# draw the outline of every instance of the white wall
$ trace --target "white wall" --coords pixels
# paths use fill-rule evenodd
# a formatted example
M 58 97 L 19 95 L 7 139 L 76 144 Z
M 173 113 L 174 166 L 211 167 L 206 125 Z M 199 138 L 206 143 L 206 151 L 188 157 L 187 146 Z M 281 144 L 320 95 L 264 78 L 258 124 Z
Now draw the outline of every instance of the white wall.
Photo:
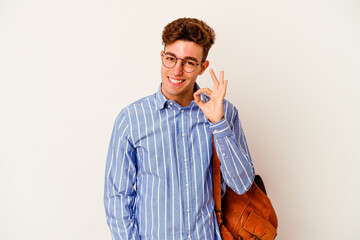
M 358 228 L 360 224 L 359 126 L 360 34 L 360 2 L 355 0 L 253 1 L 248 0 L 232 1 L 154 1 L 16 0 L 1 0 L 0 5 L 0 102 L 1 106 L 0 217 L 0 239 L 8 240 L 21 239 L 51 240 L 76 239 L 110 239 L 102 203 L 105 160 L 112 126 L 117 114 L 124 106 L 141 97 L 155 92 L 160 82 L 161 29 L 170 21 L 183 16 L 197 17 L 204 20 L 216 30 L 217 40 L 209 56 L 211 65 L 216 71 L 225 70 L 225 76 L 229 81 L 227 98 L 238 107 L 257 173 L 262 175 L 279 219 L 278 240 L 328 239 L 360 239 Z M 208 72 L 197 81 L 203 87 L 212 87 Z

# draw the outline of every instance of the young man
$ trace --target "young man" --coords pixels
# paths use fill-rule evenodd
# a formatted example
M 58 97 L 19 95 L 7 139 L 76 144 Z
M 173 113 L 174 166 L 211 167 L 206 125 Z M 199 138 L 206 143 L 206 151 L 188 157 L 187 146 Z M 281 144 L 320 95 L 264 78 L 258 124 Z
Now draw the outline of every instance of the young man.
M 220 159 L 224 190 L 227 185 L 239 194 L 246 192 L 253 182 L 254 170 L 243 131 L 239 119 L 237 109 L 224 98 L 226 91 L 227 82 L 222 71 L 218 79 L 211 69 L 210 73 L 214 84 L 213 90 L 206 88 L 200 89 L 196 82 L 197 77 L 203 73 L 209 65 L 207 54 L 215 39 L 215 32 L 201 20 L 188 18 L 180 18 L 165 26 L 162 37 L 164 48 L 160 55 L 162 63 L 161 70 L 162 83 L 155 94 L 141 99 L 131 104 L 121 111 L 115 122 L 110 143 L 106 166 L 104 203 L 107 216 L 107 221 L 114 239 L 221 239 L 214 211 L 212 167 L 212 137 L 214 137 L 216 149 Z

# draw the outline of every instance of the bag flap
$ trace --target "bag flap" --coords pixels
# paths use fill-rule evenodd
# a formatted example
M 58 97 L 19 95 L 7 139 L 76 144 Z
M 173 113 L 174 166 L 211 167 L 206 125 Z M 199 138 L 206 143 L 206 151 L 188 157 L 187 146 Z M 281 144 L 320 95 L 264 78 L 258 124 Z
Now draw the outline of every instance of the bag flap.
M 244 226 L 244 229 L 252 235 L 254 235 L 258 238 L 262 240 L 273 240 L 276 236 L 277 235 L 277 231 L 272 224 L 262 217 L 256 213 L 257 212 L 252 211 L 249 216 Z

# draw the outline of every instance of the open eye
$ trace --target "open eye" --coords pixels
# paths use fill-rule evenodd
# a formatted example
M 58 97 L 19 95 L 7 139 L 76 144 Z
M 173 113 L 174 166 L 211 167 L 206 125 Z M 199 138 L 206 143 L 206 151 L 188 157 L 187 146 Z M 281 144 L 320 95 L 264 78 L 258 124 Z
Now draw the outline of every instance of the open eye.
M 177 61 L 175 60 L 177 59 L 173 56 L 171 55 L 167 55 L 167 53 L 164 57 L 166 61 L 173 62 Z
M 196 62 L 191 60 L 185 60 L 184 63 L 185 66 L 193 67 L 196 66 Z

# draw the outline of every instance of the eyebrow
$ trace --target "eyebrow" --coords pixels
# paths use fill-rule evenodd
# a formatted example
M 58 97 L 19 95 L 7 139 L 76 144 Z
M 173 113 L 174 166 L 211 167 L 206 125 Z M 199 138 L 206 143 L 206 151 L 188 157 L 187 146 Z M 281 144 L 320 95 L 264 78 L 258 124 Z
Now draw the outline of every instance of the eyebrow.
M 196 58 L 188 56 L 183 59 L 189 59 L 194 60 L 197 64 L 199 62 Z M 170 52 L 165 52 L 165 54 L 167 54 L 171 55 L 175 57 L 177 57 L 174 53 Z

